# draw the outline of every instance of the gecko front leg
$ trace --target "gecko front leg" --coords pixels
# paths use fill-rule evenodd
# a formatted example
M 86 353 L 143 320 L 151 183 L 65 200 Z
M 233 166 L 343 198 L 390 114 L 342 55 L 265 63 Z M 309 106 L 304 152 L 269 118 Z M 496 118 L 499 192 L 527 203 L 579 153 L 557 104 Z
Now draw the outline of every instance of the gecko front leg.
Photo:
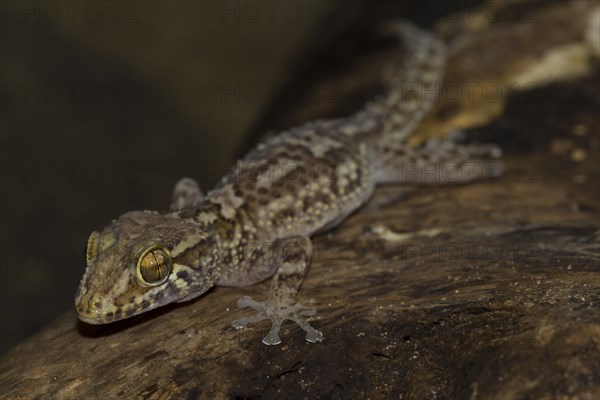
M 306 332 L 306 340 L 310 342 L 320 342 L 323 338 L 322 333 L 310 326 L 307 317 L 316 315 L 316 310 L 308 308 L 297 302 L 297 294 L 305 277 L 310 260 L 312 249 L 311 240 L 306 236 L 296 236 L 277 240 L 271 247 L 272 262 L 279 266 L 272 279 L 269 297 L 266 301 L 258 302 L 247 296 L 238 300 L 237 306 L 241 308 L 253 308 L 259 312 L 251 316 L 232 321 L 232 325 L 237 329 L 241 329 L 252 323 L 267 319 L 272 323 L 271 330 L 262 340 L 264 344 L 275 345 L 280 343 L 279 331 L 283 321 L 290 320 L 294 322 Z
M 185 177 L 179 180 L 175 186 L 172 197 L 170 208 L 173 211 L 180 210 L 186 207 L 192 206 L 202 200 L 203 194 L 199 187 L 198 183 L 193 179 Z

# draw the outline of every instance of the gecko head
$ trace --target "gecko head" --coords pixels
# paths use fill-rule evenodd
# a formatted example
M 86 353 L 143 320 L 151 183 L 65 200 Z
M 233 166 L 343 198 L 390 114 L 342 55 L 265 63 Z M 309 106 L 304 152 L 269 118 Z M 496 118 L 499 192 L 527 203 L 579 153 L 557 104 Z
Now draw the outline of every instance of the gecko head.
M 217 244 L 212 229 L 192 222 L 148 211 L 138 211 L 124 214 L 101 232 L 94 232 L 89 236 L 86 254 L 87 267 L 76 294 L 75 303 L 79 318 L 87 323 L 100 324 L 116 321 L 171 303 L 198 296 L 214 286 L 219 276 Z

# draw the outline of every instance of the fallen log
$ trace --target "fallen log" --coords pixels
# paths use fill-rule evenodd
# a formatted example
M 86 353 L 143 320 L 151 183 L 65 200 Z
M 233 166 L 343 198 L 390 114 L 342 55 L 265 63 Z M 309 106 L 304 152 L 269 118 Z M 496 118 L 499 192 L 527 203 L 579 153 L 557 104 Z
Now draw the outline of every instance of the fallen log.
M 243 289 L 217 288 L 195 301 L 169 306 L 117 323 L 95 327 L 78 322 L 73 309 L 2 357 L 0 369 L 2 396 L 8 398 L 325 398 L 597 398 L 600 394 L 600 317 L 598 307 L 600 288 L 599 184 L 600 126 L 597 113 L 600 103 L 594 36 L 587 31 L 599 10 L 577 1 L 534 6 L 535 27 L 518 20 L 479 24 L 463 20 L 438 23 L 437 30 L 450 43 L 452 51 L 445 84 L 491 83 L 511 93 L 491 103 L 479 90 L 471 99 L 441 97 L 432 115 L 414 137 L 415 142 L 459 128 L 472 138 L 497 142 L 505 151 L 506 174 L 499 179 L 491 178 L 472 185 L 410 188 L 397 186 L 380 187 L 370 202 L 333 231 L 314 238 L 313 264 L 299 298 L 320 311 L 313 324 L 326 335 L 322 344 L 305 343 L 303 332 L 293 324 L 283 325 L 281 346 L 264 346 L 260 339 L 268 328 L 264 323 L 236 332 L 229 323 L 244 313 L 233 305 L 243 293 L 261 299 L 269 282 Z M 383 65 L 396 54 L 388 48 L 367 56 L 339 77 L 341 93 L 369 93 L 377 85 L 374 65 Z M 273 118 L 273 127 L 351 108 L 352 104 L 301 102 Z M 511 90 L 514 82 L 533 83 L 524 90 Z M 547 71 L 562 61 L 560 72 Z

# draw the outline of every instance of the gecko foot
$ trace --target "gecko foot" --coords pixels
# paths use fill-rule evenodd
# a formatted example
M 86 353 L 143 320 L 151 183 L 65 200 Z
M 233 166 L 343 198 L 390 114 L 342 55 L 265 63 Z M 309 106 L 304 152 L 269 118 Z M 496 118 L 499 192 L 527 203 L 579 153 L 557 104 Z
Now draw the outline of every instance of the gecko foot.
M 311 327 L 306 317 L 314 316 L 317 312 L 315 309 L 307 308 L 298 303 L 292 304 L 278 304 L 271 300 L 259 302 L 255 301 L 249 296 L 244 296 L 237 301 L 238 308 L 251 308 L 259 311 L 256 314 L 236 320 L 232 321 L 232 326 L 237 329 L 241 329 L 251 324 L 267 319 L 272 322 L 271 330 L 261 341 L 267 345 L 276 345 L 281 343 L 279 332 L 281 325 L 284 320 L 290 320 L 294 322 L 306 332 L 306 340 L 313 343 L 323 341 L 323 336 L 321 332 Z

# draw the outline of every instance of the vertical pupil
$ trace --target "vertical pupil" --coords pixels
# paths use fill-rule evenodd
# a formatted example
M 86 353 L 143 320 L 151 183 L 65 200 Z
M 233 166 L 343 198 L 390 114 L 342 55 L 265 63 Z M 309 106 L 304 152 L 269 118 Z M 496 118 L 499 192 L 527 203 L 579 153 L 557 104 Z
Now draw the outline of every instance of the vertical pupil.
M 152 256 L 154 259 L 154 264 L 156 271 L 156 275 L 160 280 L 161 275 L 160 266 L 162 265 L 159 261 L 157 257 L 156 251 L 154 251 L 152 252 Z

